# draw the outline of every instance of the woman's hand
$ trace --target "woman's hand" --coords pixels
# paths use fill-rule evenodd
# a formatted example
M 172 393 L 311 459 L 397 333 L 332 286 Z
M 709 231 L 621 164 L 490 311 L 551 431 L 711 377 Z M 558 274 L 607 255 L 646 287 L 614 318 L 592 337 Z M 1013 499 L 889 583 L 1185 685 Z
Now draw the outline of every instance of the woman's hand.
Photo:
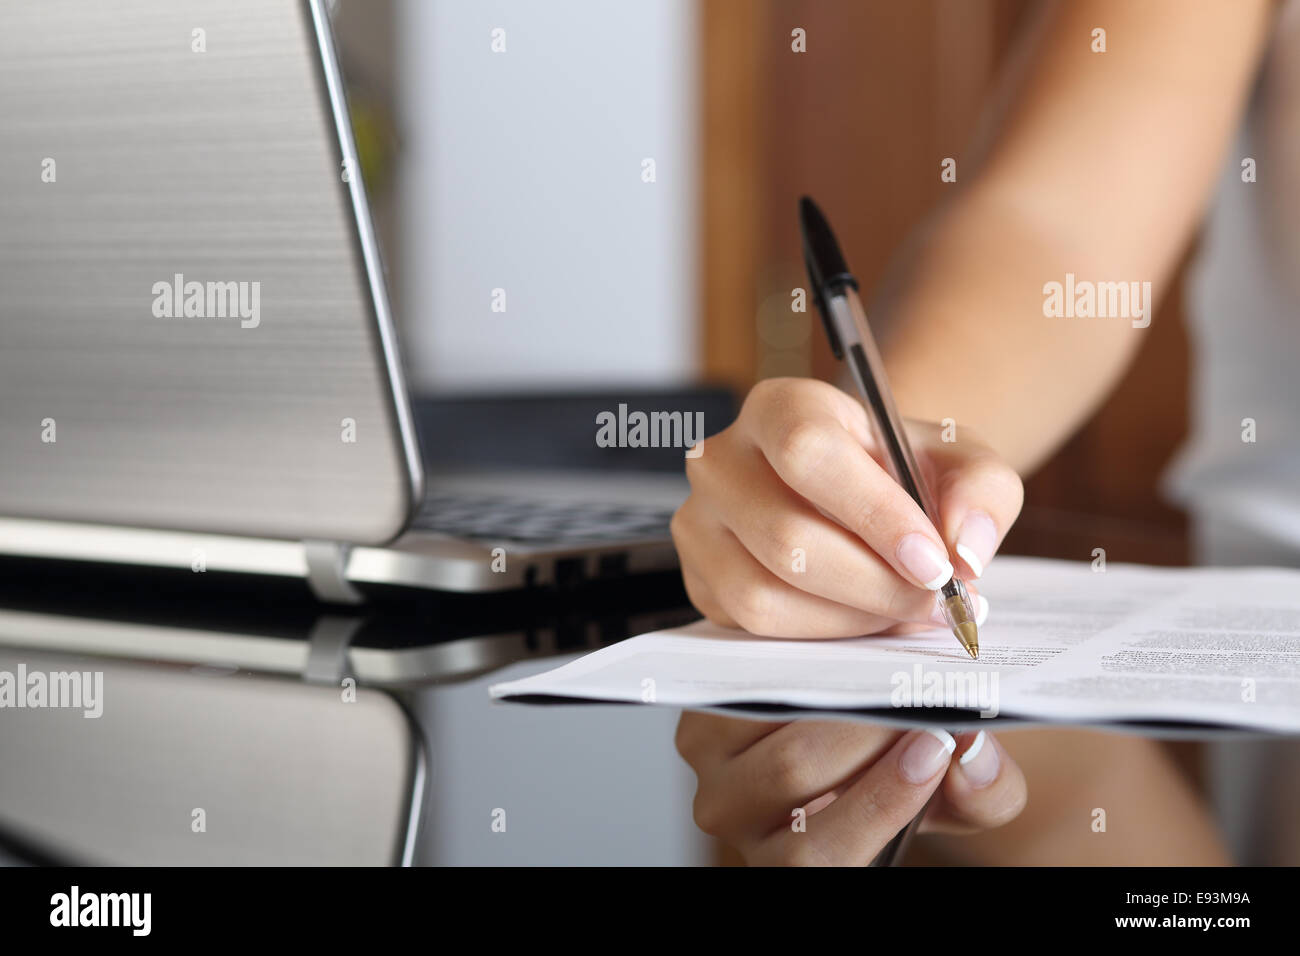
M 1022 484 L 1015 472 L 965 429 L 955 442 L 943 442 L 941 426 L 908 422 L 909 440 L 943 517 L 938 530 L 876 458 L 865 408 L 855 399 L 826 383 L 808 379 L 771 379 L 752 389 L 735 424 L 705 441 L 701 455 L 686 460 L 692 494 L 673 517 L 672 530 L 688 594 L 696 608 L 713 622 L 770 637 L 840 637 L 875 633 L 902 621 L 942 626 L 933 592 L 952 576 L 949 554 L 958 555 L 957 571 L 969 580 L 981 575 L 1022 506 Z M 982 624 L 988 601 L 972 592 Z
M 1026 786 L 1022 771 L 992 735 L 983 732 L 959 735 L 956 740 L 941 731 L 901 731 L 866 724 L 802 721 L 778 724 L 687 712 L 680 719 L 676 739 L 678 749 L 699 778 L 693 813 L 698 827 L 736 848 L 750 865 L 866 865 L 925 805 L 932 792 L 940 790 L 922 825 L 923 831 L 968 832 L 999 826 L 1015 817 L 1026 803 Z

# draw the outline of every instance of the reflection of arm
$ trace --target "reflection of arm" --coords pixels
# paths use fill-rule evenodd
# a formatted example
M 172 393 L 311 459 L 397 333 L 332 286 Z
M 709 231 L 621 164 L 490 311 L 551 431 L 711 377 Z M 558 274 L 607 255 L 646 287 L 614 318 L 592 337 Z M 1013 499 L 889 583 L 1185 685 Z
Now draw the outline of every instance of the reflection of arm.
M 1141 738 L 1075 730 L 1002 732 L 998 739 L 1022 767 L 1027 779 L 1028 803 L 1018 818 L 998 829 L 966 837 L 933 837 L 933 848 L 957 863 L 989 865 L 1223 865 L 1231 862 L 1203 804 L 1157 742 Z M 1105 831 L 1094 830 L 1099 810 L 1104 812 Z
M 902 414 L 934 421 L 949 417 L 976 430 L 1020 471 L 1031 470 L 1076 429 L 1112 388 L 1146 333 L 1122 319 L 1047 318 L 1043 316 L 1044 283 L 1063 282 L 1067 271 L 1090 281 L 1150 281 L 1157 298 L 1197 225 L 1244 102 L 1271 23 L 1268 0 L 1075 0 L 1051 5 L 1026 39 L 1031 45 L 1006 81 L 1004 108 L 985 157 L 958 168 L 960 193 L 899 262 L 878 309 L 895 334 L 881 342 Z M 1107 53 L 1091 52 L 1092 30 L 1105 28 Z

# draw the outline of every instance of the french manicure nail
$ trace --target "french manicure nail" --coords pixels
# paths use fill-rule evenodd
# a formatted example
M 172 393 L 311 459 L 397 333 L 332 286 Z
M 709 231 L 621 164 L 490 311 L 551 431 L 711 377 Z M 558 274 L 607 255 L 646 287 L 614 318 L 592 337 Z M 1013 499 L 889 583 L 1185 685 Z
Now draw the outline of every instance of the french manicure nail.
M 997 544 L 998 535 L 996 526 L 991 518 L 983 512 L 973 512 L 966 517 L 957 536 L 956 552 L 970 567 L 976 578 L 982 576 L 984 569 L 992 558 Z
M 972 786 L 978 789 L 990 785 L 996 778 L 1000 768 L 1000 757 L 996 747 L 988 738 L 984 731 L 980 731 L 971 744 L 959 759 L 959 765 Z
M 953 566 L 941 550 L 927 536 L 913 532 L 903 537 L 898 546 L 897 553 L 899 561 L 908 572 L 927 589 L 936 590 L 944 585 L 953 575 Z
M 899 764 L 901 775 L 912 784 L 923 784 L 930 780 L 947 765 L 956 745 L 955 739 L 945 731 L 933 729 L 919 733 L 904 751 Z

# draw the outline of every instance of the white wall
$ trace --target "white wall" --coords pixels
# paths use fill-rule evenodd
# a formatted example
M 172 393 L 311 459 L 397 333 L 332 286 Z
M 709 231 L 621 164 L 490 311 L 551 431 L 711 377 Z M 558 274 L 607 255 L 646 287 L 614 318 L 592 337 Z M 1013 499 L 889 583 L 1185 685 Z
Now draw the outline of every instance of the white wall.
M 590 0 L 401 0 L 398 9 L 402 145 L 397 192 L 402 235 L 397 266 L 404 350 L 416 388 L 432 390 L 675 384 L 692 379 L 695 371 L 694 7 L 690 0 L 661 0 L 640 4 Z M 672 747 L 675 713 L 634 708 L 531 708 L 491 704 L 487 684 L 559 664 L 534 662 L 420 696 L 431 752 L 430 805 L 422 861 L 447 864 L 680 864 L 706 860 L 708 846 L 690 819 L 694 777 Z M 508 835 L 493 834 L 488 824 L 493 807 L 508 809 Z M 491 312 L 491 291 L 506 289 L 506 313 Z M 506 30 L 506 53 L 491 52 L 492 29 Z M 655 159 L 657 182 L 641 182 L 642 159 Z
M 506 387 L 669 384 L 690 380 L 695 369 L 694 182 L 695 7 L 687 0 L 634 4 L 592 0 L 403 0 L 399 7 L 403 153 L 400 172 L 404 343 L 417 388 L 447 390 Z M 490 310 L 494 288 L 506 290 L 506 313 Z M 506 53 L 492 53 L 492 30 L 505 29 Z M 656 162 L 657 182 L 641 181 L 645 157 Z

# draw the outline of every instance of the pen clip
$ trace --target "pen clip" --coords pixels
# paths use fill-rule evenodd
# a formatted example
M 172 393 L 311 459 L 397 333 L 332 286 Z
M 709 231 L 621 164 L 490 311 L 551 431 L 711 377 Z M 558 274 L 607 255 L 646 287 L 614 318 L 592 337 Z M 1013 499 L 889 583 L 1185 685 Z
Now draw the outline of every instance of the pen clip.
M 814 269 L 811 261 L 805 251 L 804 260 L 815 305 L 821 317 L 831 351 L 837 360 L 844 360 L 844 351 L 830 314 Z

